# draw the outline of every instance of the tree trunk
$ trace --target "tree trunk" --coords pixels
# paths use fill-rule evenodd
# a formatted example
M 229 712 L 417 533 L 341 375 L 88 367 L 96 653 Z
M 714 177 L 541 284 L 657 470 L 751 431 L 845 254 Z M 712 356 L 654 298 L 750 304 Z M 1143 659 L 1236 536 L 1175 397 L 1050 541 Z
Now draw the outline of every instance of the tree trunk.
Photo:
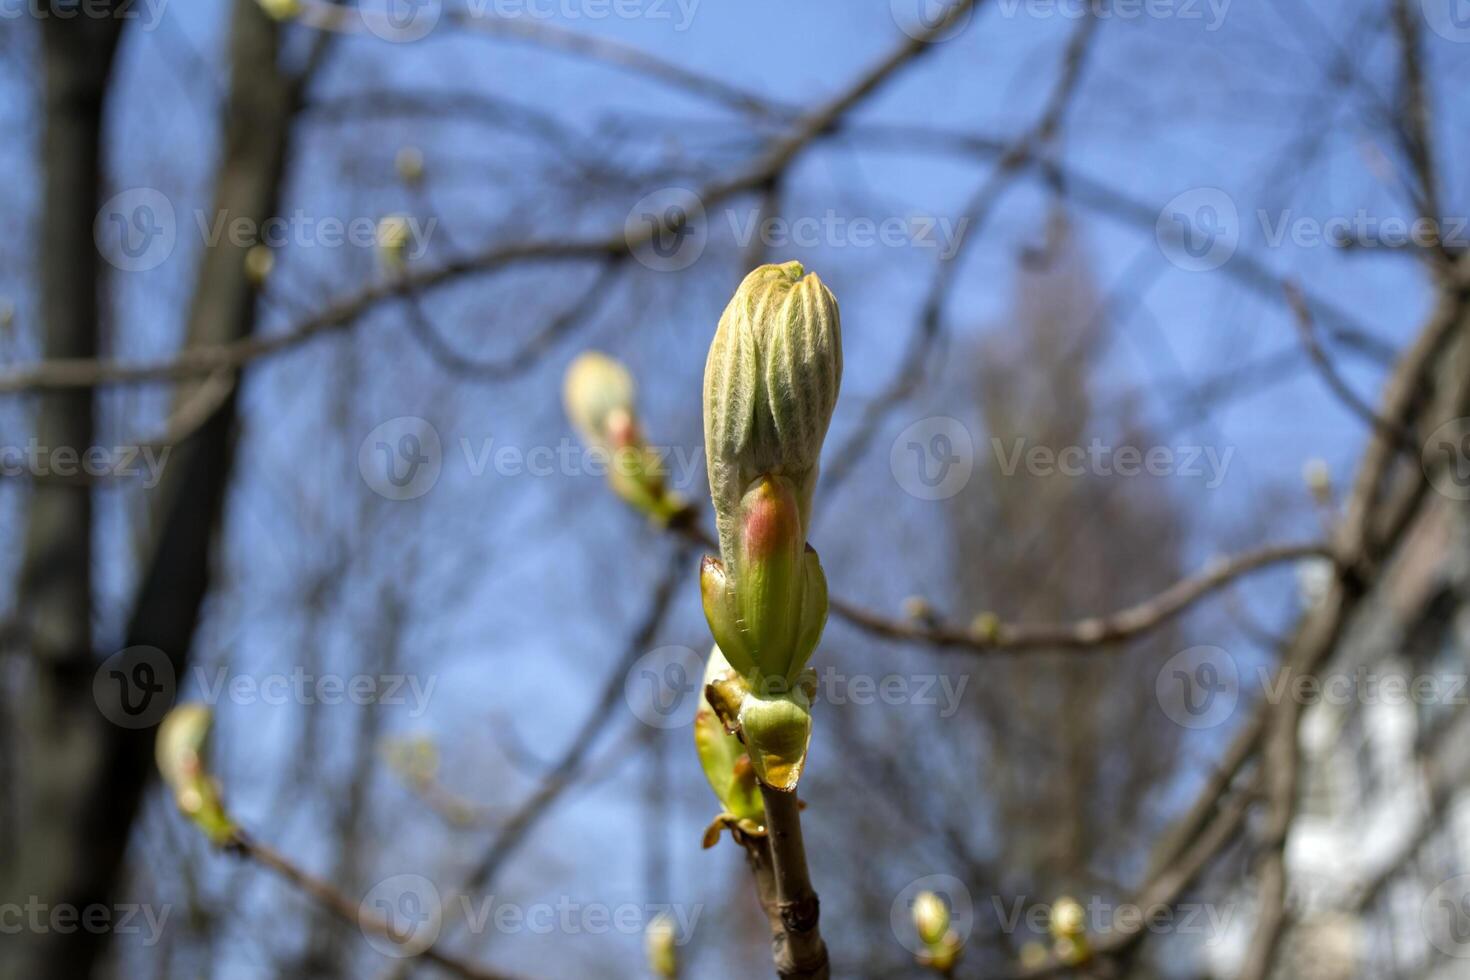
M 90 853 L 77 842 L 87 840 L 95 816 L 77 807 L 76 789 L 92 780 L 113 727 L 97 710 L 92 697 L 92 497 L 87 484 L 37 479 L 31 494 L 16 597 L 17 639 L 28 655 L 22 666 L 26 692 L 12 700 L 14 781 L 3 793 L 15 792 L 14 825 L 0 854 L 0 898 L 27 908 L 36 903 L 85 905 L 99 896 Z M 101 259 L 92 234 L 102 186 L 102 128 L 108 79 L 123 20 L 95 17 L 40 18 L 43 66 L 42 215 L 38 260 L 45 356 L 87 358 L 96 356 Z M 0 974 L 11 976 L 75 976 L 68 966 L 89 960 L 98 935 L 81 930 L 63 936 L 52 930 L 25 929 L 0 944 Z M 81 389 L 40 395 L 35 431 L 39 447 L 84 451 L 93 443 L 93 392 Z

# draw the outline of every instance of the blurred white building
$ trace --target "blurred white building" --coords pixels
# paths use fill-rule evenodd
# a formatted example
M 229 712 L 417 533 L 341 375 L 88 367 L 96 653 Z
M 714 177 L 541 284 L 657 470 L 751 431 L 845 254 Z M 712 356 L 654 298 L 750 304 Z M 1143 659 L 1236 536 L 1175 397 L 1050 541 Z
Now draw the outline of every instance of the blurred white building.
M 1287 846 L 1290 912 L 1276 975 L 1284 980 L 1470 980 L 1470 644 L 1470 524 L 1464 504 L 1437 496 L 1411 535 L 1384 585 L 1371 595 L 1349 625 L 1347 639 L 1325 672 L 1322 691 L 1310 697 L 1303 719 L 1299 810 Z M 1221 978 L 1236 976 L 1254 927 L 1254 916 L 1246 907 L 1210 954 L 1212 973 Z

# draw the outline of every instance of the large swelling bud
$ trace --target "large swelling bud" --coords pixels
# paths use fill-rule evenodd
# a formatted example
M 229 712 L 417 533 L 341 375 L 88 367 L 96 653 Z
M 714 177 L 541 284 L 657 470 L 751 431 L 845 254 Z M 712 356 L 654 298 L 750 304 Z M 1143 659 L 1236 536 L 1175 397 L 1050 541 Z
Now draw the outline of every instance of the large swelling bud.
M 836 402 L 842 374 L 840 317 L 835 297 L 815 274 L 804 275 L 800 262 L 760 266 L 745 278 L 721 317 L 707 359 L 704 382 L 704 428 L 709 482 L 718 522 L 722 557 L 730 563 L 740 500 L 759 477 L 768 474 L 785 476 L 794 487 L 803 530 L 808 526 L 820 452 Z
M 714 638 L 729 664 L 739 690 L 728 691 L 728 721 L 739 728 L 757 776 L 767 785 L 786 791 L 794 789 L 803 768 L 811 727 L 809 694 L 802 689 L 802 673 L 820 638 L 829 606 L 821 562 L 806 540 L 821 449 L 837 397 L 842 372 L 840 322 L 835 298 L 815 275 L 805 275 L 799 262 L 760 267 L 745 278 L 720 320 L 705 367 L 704 422 L 709 479 L 719 532 L 720 558 L 706 557 L 700 571 L 704 609 Z

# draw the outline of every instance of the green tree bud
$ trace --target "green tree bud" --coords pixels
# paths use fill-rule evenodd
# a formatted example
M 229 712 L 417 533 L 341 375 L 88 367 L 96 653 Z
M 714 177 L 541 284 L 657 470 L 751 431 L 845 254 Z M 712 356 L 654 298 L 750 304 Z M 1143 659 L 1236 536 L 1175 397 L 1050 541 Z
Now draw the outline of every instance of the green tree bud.
M 740 704 L 738 719 L 752 765 L 758 778 L 770 787 L 785 792 L 794 792 L 803 770 L 811 734 L 810 694 L 799 684 L 788 692 L 768 695 L 749 691 Z
M 612 447 L 615 430 L 626 431 L 634 427 L 636 386 L 631 374 L 619 361 L 598 351 L 585 351 L 577 356 L 568 367 L 563 381 L 563 404 L 570 421 L 584 442 L 591 446 Z
M 380 261 L 385 271 L 395 275 L 401 273 L 406 267 L 408 247 L 412 239 L 412 230 L 407 218 L 401 215 L 388 215 L 379 220 L 376 230 L 376 239 Z
M 394 166 L 399 178 L 411 186 L 416 186 L 422 182 L 425 170 L 425 162 L 423 153 L 417 146 L 407 145 L 400 148 L 395 155 Z
M 704 381 L 704 428 L 709 482 L 717 518 L 722 556 L 728 564 L 734 559 L 740 501 L 750 486 L 765 474 L 780 474 L 794 487 L 802 530 L 808 527 L 820 453 L 837 398 L 842 374 L 840 316 L 835 298 L 815 274 L 806 275 L 799 262 L 760 266 L 745 278 L 722 315 L 707 357 Z
M 950 926 L 950 914 L 948 906 L 940 896 L 931 891 L 923 891 L 915 898 L 912 911 L 915 925 L 920 940 L 927 946 L 934 946 L 942 940 Z
M 229 844 L 237 832 L 237 827 L 225 811 L 218 785 L 207 769 L 206 759 L 212 722 L 212 711 L 202 703 L 188 703 L 173 708 L 159 725 L 155 745 L 155 759 L 163 779 L 172 791 L 180 811 L 197 825 L 215 845 Z
M 1054 939 L 1053 950 L 1058 962 L 1069 965 L 1077 965 L 1087 961 L 1092 956 L 1086 933 L 1086 911 L 1081 904 L 1069 896 L 1062 896 L 1051 907 L 1049 930 Z
M 720 558 L 706 557 L 701 568 L 701 593 L 710 630 L 735 675 L 708 686 L 709 696 L 728 706 L 723 720 L 741 735 L 757 778 L 769 787 L 790 792 L 801 776 L 812 731 L 805 667 L 821 636 L 828 610 L 827 584 L 818 556 L 806 541 L 821 449 L 838 395 L 842 371 L 840 321 L 836 300 L 816 275 L 806 275 L 799 262 L 761 266 L 745 278 L 721 318 L 705 364 L 704 425 L 709 480 L 719 536 Z
M 1086 913 L 1081 904 L 1069 896 L 1063 896 L 1053 904 L 1050 914 L 1049 929 L 1054 938 L 1064 938 L 1075 939 L 1085 935 L 1086 923 Z
M 650 972 L 661 980 L 674 980 L 678 973 L 676 924 L 668 912 L 661 912 L 650 921 L 645 931 L 645 946 Z
M 258 0 L 260 6 L 272 18 L 278 20 L 287 20 L 297 17 L 302 11 L 301 0 Z
M 700 571 L 704 610 L 714 638 L 730 663 L 750 686 L 780 693 L 794 684 L 814 651 L 824 627 L 828 609 L 827 586 L 820 560 L 803 538 L 794 490 L 789 480 L 776 475 L 760 478 L 742 499 L 738 510 L 739 532 L 734 542 L 734 567 L 740 569 L 740 578 L 731 577 L 728 563 L 707 556 Z
M 608 454 L 608 480 L 610 488 L 623 500 L 660 523 L 665 522 L 686 509 L 685 501 L 666 487 L 666 474 L 658 455 L 645 444 L 638 422 L 635 402 L 636 386 L 630 373 L 620 362 L 600 352 L 588 351 L 578 356 L 568 368 L 563 385 L 563 403 L 569 419 L 585 444 Z

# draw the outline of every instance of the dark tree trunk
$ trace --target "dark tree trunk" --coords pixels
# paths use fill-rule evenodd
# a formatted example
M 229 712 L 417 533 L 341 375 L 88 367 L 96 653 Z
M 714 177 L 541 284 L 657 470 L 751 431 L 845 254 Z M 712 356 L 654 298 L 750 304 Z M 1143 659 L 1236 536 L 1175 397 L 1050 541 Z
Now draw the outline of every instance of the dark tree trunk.
M 83 908 L 118 901 L 117 892 L 135 815 L 151 776 L 155 709 L 145 711 L 152 723 L 141 729 L 110 724 L 94 699 L 92 683 L 99 659 L 91 648 L 88 624 L 89 506 L 86 490 L 48 491 L 47 499 L 61 502 L 33 509 L 29 531 L 38 553 L 28 564 L 36 652 L 44 664 L 56 660 L 23 727 L 27 750 L 19 763 L 30 784 L 19 806 L 30 817 L 16 850 L 25 855 L 13 893 Z M 173 447 L 159 485 L 150 492 L 151 531 L 140 551 L 142 569 L 123 647 L 155 647 L 181 684 L 212 572 L 212 552 L 229 486 L 237 416 L 233 390 L 190 435 Z M 97 123 L 106 78 L 99 41 L 80 53 L 48 38 L 48 62 L 82 73 L 90 85 L 65 102 L 91 111 L 89 131 L 78 121 L 47 140 L 48 191 L 46 273 L 65 280 L 55 285 L 61 312 L 48 319 L 48 356 L 95 356 L 97 262 L 91 224 L 97 209 Z M 252 220 L 257 228 L 277 212 L 291 124 L 305 79 L 290 78 L 278 65 L 279 29 L 254 0 L 235 0 L 230 44 L 231 84 L 212 213 Z M 223 240 L 203 251 L 187 326 L 186 346 L 217 345 L 245 337 L 254 326 L 256 295 L 245 274 L 244 248 Z M 5 976 L 91 976 L 105 947 L 105 933 L 29 934 L 28 947 Z M 89 445 L 92 396 L 86 389 L 55 397 L 52 413 L 71 427 L 41 431 L 57 445 Z M 176 407 L 192 395 L 187 383 L 175 394 Z M 58 85 L 48 77 L 48 103 L 58 99 Z

